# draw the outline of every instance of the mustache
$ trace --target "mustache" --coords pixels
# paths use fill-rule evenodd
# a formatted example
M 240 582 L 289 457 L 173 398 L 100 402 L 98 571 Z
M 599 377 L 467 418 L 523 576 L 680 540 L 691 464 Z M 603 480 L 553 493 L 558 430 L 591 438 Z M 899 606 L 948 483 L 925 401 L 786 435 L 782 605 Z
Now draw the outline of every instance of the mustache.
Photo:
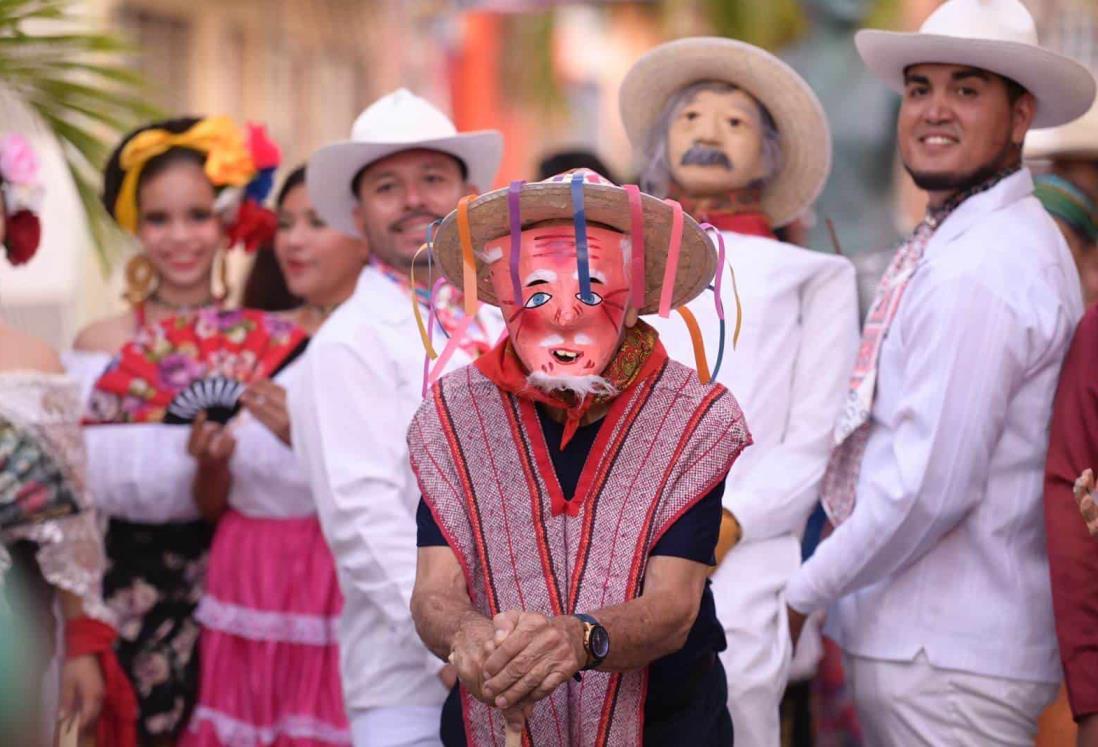
M 400 219 L 390 224 L 389 229 L 393 231 L 401 230 L 411 224 L 425 222 L 430 223 L 441 220 L 443 216 L 438 215 L 428 211 L 423 210 L 420 210 L 403 215 Z
M 709 146 L 694 144 L 683 154 L 680 165 L 685 166 L 695 165 L 700 166 L 718 166 L 728 170 L 733 170 L 732 162 L 722 150 Z

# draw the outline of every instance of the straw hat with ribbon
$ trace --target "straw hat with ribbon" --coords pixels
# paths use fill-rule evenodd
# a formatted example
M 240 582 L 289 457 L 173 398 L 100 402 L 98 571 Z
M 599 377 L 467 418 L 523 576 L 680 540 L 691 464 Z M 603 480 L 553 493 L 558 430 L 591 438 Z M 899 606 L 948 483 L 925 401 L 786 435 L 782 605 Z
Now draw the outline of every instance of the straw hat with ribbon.
M 701 380 L 710 380 L 698 327 L 686 305 L 715 281 L 715 300 L 721 323 L 721 352 L 723 348 L 724 313 L 720 301 L 721 276 L 714 271 L 724 265 L 723 244 L 718 231 L 719 251 L 715 250 L 702 227 L 673 200 L 660 200 L 631 185 L 618 187 L 593 171 L 579 170 L 534 183 L 514 182 L 509 186 L 480 196 L 466 196 L 441 223 L 429 244 L 446 278 L 463 291 L 466 314 L 475 315 L 478 301 L 500 306 L 486 268 L 485 243 L 510 236 L 509 252 L 497 261 L 509 261 L 515 298 L 523 297 L 517 269 L 523 229 L 549 221 L 572 220 L 577 238 L 577 271 L 582 295 L 591 293 L 585 227 L 593 222 L 630 236 L 631 305 L 641 314 L 658 313 L 666 318 L 672 309 L 679 312 L 692 332 Z M 737 335 L 742 314 L 737 308 Z M 428 354 L 432 358 L 429 340 L 425 337 Z M 714 375 L 722 357 L 719 352 Z
M 698 296 L 713 279 L 717 256 L 702 228 L 673 201 L 664 201 L 640 192 L 635 186 L 618 187 L 594 172 L 583 170 L 533 183 L 518 182 L 474 198 L 466 197 L 442 222 L 434 236 L 433 252 L 447 278 L 464 291 L 467 305 L 479 300 L 498 307 L 499 303 L 482 259 L 484 244 L 503 237 L 512 237 L 509 260 L 516 275 L 521 230 L 539 223 L 565 219 L 575 223 L 581 294 L 591 290 L 582 286 L 589 276 L 585 238 L 587 223 L 598 223 L 631 237 L 632 304 L 642 315 L 659 311 L 664 314 Z
M 779 135 L 782 156 L 780 169 L 763 189 L 762 208 L 775 226 L 785 225 L 796 218 L 816 200 L 825 185 L 831 166 L 832 145 L 828 122 L 821 103 L 807 83 L 788 65 L 765 50 L 737 40 L 715 37 L 693 37 L 668 42 L 651 50 L 637 60 L 627 73 L 619 91 L 620 115 L 633 148 L 644 149 L 668 101 L 678 91 L 693 84 L 708 81 L 729 83 L 747 92 L 765 107 L 773 119 Z

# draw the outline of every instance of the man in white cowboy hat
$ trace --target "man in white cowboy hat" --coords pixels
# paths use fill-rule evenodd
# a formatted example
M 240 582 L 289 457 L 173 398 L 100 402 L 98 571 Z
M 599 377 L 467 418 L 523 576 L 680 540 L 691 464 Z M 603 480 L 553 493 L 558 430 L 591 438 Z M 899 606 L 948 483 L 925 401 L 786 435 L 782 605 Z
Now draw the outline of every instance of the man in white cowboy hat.
M 803 614 L 830 607 L 829 629 L 845 653 L 858 713 L 868 744 L 1032 745 L 1038 715 L 1055 696 L 1061 676 L 1054 631 L 1041 497 L 1048 425 L 1058 372 L 1083 306 L 1072 258 L 1055 224 L 1033 195 L 1033 179 L 1021 164 L 1022 142 L 1030 126 L 1056 126 L 1080 116 L 1094 102 L 1095 82 L 1086 68 L 1038 46 L 1032 17 L 1018 0 L 949 0 L 936 10 L 917 33 L 859 32 L 855 41 L 867 66 L 903 95 L 897 127 L 901 159 L 914 182 L 929 193 L 928 215 L 895 255 L 868 315 L 846 405 L 836 427 L 834 451 L 822 484 L 822 500 L 836 529 L 792 579 L 785 591 L 795 634 Z
M 419 494 L 408 465 L 404 434 L 421 397 L 425 363 L 413 308 L 430 283 L 426 264 L 415 258 L 430 225 L 451 211 L 461 196 L 490 187 L 501 158 L 502 138 L 496 131 L 458 133 L 449 118 L 425 100 L 402 88 L 374 102 L 354 123 L 350 140 L 320 149 L 308 162 L 306 184 L 315 210 L 328 225 L 367 240 L 372 261 L 361 273 L 354 295 L 333 313 L 312 341 L 301 378 L 288 394 L 294 447 L 308 470 L 324 532 L 336 560 L 345 602 L 339 629 L 344 692 L 355 745 L 437 745 L 439 717 L 449 677 L 417 638 L 408 609 L 415 573 L 415 512 Z M 502 327 L 483 316 L 465 317 L 455 290 L 445 287 L 435 296 L 435 318 L 446 334 L 448 365 L 463 365 L 488 347 Z
M 713 275 L 717 256 L 699 225 L 678 208 L 584 170 L 550 180 L 498 190 L 460 206 L 440 227 L 434 249 L 444 272 L 505 312 L 509 336 L 474 364 L 440 379 L 408 429 L 410 457 L 423 493 L 419 530 L 420 561 L 412 607 L 418 630 L 431 650 L 455 663 L 460 681 L 443 713 L 444 744 L 489 747 L 508 726 L 510 746 L 523 728 L 527 743 L 537 745 L 731 745 L 733 727 L 725 702 L 725 679 L 717 654 L 725 644 L 706 581 L 717 542 L 724 478 L 749 439 L 742 412 L 725 386 L 700 382 L 694 370 L 668 359 L 655 330 L 637 318 L 662 302 L 685 303 L 703 291 Z
M 777 240 L 773 230 L 790 222 L 811 205 L 825 184 L 830 167 L 831 137 L 821 105 L 806 83 L 787 65 L 764 50 L 729 38 L 688 38 L 669 42 L 648 52 L 634 64 L 620 87 L 622 122 L 644 161 L 642 188 L 680 201 L 692 216 L 719 229 L 742 301 L 743 327 L 735 350 L 729 338 L 716 378 L 738 394 L 756 441 L 732 470 L 723 501 L 727 531 L 735 545 L 721 561 L 713 579 L 718 614 L 729 642 L 722 656 L 728 682 L 728 694 L 738 745 L 769 747 L 780 742 L 779 704 L 785 689 L 792 654 L 782 589 L 801 561 L 799 537 L 818 498 L 817 489 L 830 453 L 830 438 L 857 346 L 857 293 L 853 266 L 842 257 L 810 251 Z M 692 339 L 679 319 L 653 319 L 672 358 L 693 364 Z M 707 293 L 689 305 L 707 339 L 715 341 L 722 324 Z M 721 300 L 725 310 L 737 308 L 729 270 L 722 267 Z

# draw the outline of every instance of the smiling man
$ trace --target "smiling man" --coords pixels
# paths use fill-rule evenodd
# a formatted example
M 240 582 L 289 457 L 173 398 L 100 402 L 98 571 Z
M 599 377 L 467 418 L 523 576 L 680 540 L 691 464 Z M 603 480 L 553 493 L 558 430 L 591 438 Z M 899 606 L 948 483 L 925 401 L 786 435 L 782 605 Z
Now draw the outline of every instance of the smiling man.
M 353 296 L 333 312 L 312 341 L 299 378 L 288 392 L 294 450 L 307 468 L 325 538 L 333 551 L 345 603 L 338 630 L 344 695 L 355 745 L 390 747 L 437 745 L 439 714 L 451 677 L 418 640 L 408 612 L 415 572 L 415 510 L 419 495 L 409 466 L 403 435 L 421 399 L 423 356 L 412 305 L 426 296 L 427 268 L 414 262 L 429 225 L 449 213 L 463 195 L 489 187 L 500 161 L 503 140 L 497 131 L 458 133 L 447 117 L 426 101 L 401 88 L 372 104 L 354 123 L 351 140 L 321 149 L 308 162 L 306 184 L 317 213 L 332 227 L 367 241 L 372 261 L 361 273 Z M 450 342 L 449 365 L 463 365 L 487 348 L 501 327 L 481 315 L 465 318 L 459 293 L 450 286 L 439 289 L 436 320 Z
M 795 634 L 805 614 L 834 605 L 827 624 L 847 655 L 847 669 L 868 745 L 1033 744 L 1037 716 L 1056 694 L 1060 673 L 1054 629 L 1041 497 L 1048 425 L 1057 376 L 1082 306 L 1073 260 L 1056 226 L 1033 195 L 1033 181 L 1021 164 L 1021 145 L 1030 126 L 1054 126 L 1083 114 L 1094 99 L 1095 81 L 1083 67 L 1037 46 L 1033 20 L 1019 0 L 949 0 L 915 34 L 860 31 L 856 43 L 867 66 L 903 95 L 897 129 L 903 165 L 929 197 L 928 215 L 892 260 L 869 313 L 821 495 L 835 530 L 790 582 L 785 593 Z

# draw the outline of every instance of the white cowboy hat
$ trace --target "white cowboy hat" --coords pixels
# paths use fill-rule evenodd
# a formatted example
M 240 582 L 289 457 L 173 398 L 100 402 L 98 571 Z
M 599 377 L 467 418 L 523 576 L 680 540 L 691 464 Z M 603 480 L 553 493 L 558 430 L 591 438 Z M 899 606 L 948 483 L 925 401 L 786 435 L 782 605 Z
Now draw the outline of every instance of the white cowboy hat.
M 376 161 L 401 151 L 423 148 L 443 152 L 460 160 L 466 168 L 468 182 L 478 190 L 489 189 L 499 167 L 503 149 L 502 135 L 494 130 L 459 133 L 450 119 L 429 102 L 405 89 L 401 88 L 377 100 L 361 113 L 352 126 L 350 140 L 327 146 L 314 153 L 307 163 L 306 183 L 310 199 L 319 215 L 332 227 L 356 237 L 361 234 L 351 215 L 358 200 L 352 189 L 352 181 L 361 169 Z
M 827 118 L 820 102 L 808 84 L 788 65 L 770 53 L 741 41 L 716 37 L 693 37 L 672 41 L 656 47 L 638 59 L 627 73 L 619 91 L 619 106 L 623 124 L 634 148 L 644 148 L 669 99 L 682 88 L 703 81 L 727 82 L 745 90 L 763 105 L 774 119 L 779 136 L 782 157 L 780 170 L 768 183 L 762 197 L 762 208 L 776 227 L 792 221 L 814 202 L 822 190 L 830 172 L 832 144 Z
M 1031 159 L 1072 158 L 1098 160 L 1098 102 L 1086 114 L 1070 123 L 1054 128 L 1031 131 L 1026 137 L 1024 152 L 1025 157 Z
M 898 93 L 904 91 L 904 70 L 913 65 L 927 63 L 963 65 L 990 71 L 1014 81 L 1033 94 L 1037 101 L 1033 128 L 1057 126 L 1078 118 L 1090 107 L 1095 97 L 1095 79 L 1083 65 L 1039 46 L 1034 20 L 1020 0 L 948 0 L 929 16 L 917 33 L 906 33 L 871 30 L 860 30 L 855 37 L 856 46 L 867 67 Z

